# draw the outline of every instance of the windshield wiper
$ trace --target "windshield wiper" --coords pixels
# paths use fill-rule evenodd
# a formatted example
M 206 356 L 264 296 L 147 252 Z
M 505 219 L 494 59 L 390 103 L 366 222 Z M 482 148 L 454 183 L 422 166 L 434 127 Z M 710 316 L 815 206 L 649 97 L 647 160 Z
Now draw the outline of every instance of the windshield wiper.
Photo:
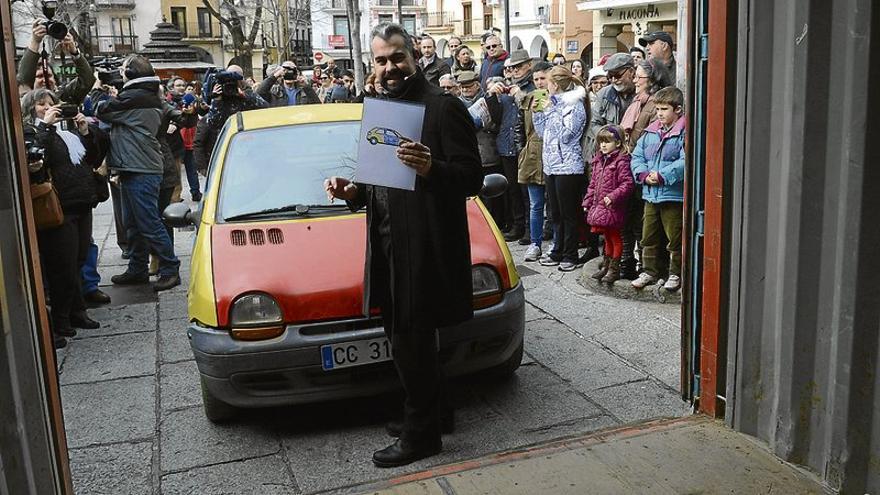
M 346 204 L 340 204 L 321 205 L 317 204 L 308 205 L 300 204 L 293 204 L 280 207 L 266 209 L 247 213 L 239 214 L 224 218 L 224 221 L 233 221 L 282 213 L 294 213 L 298 216 L 303 216 L 313 212 L 322 212 L 348 208 Z

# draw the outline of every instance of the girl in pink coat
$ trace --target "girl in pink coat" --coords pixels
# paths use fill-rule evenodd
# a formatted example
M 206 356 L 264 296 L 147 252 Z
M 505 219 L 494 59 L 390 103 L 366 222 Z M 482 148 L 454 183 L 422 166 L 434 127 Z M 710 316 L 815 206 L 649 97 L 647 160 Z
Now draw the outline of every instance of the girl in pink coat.
M 634 183 L 630 167 L 630 156 L 624 148 L 624 132 L 621 127 L 614 125 L 607 125 L 598 132 L 596 138 L 598 149 L 592 161 L 592 174 L 588 190 L 582 204 L 587 215 L 587 223 L 591 226 L 594 233 L 602 234 L 605 240 L 604 257 L 599 270 L 591 277 L 606 283 L 612 283 L 620 278 L 620 259 L 623 248 L 621 229 L 625 226 L 628 201 L 634 190 Z

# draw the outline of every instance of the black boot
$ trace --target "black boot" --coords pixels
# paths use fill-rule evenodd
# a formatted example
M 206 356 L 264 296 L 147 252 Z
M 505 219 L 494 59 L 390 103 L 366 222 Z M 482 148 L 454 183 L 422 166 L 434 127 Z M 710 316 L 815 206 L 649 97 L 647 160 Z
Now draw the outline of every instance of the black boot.
M 66 338 L 57 334 L 53 334 L 53 344 L 55 349 L 59 349 L 64 348 L 67 346 L 67 342 Z
M 422 459 L 436 455 L 442 450 L 442 442 L 438 434 L 436 437 L 431 437 L 417 440 L 405 438 L 397 438 L 392 444 L 385 448 L 374 452 L 372 460 L 377 467 L 384 468 L 403 466 Z
M 620 261 L 620 279 L 635 280 L 638 276 L 638 271 L 636 267 L 637 262 L 635 258 L 628 258 Z
M 71 313 L 70 318 L 70 323 L 72 327 L 84 329 L 96 329 L 100 328 L 100 323 L 90 318 L 85 311 L 80 312 Z
M 596 247 L 588 247 L 582 256 L 578 260 L 578 264 L 584 264 L 597 257 L 601 254 Z
M 111 277 L 111 282 L 116 285 L 131 285 L 144 284 L 149 283 L 149 277 L 147 273 L 142 274 L 138 275 L 126 271 L 126 272 Z

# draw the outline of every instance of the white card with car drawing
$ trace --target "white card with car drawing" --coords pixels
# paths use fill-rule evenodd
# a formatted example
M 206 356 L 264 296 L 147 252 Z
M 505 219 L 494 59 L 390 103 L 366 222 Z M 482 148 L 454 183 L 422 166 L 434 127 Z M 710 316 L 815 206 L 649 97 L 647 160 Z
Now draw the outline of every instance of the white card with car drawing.
M 360 183 L 410 190 L 415 190 L 416 170 L 403 164 L 397 156 L 397 148 L 401 143 L 409 141 L 420 142 L 425 110 L 424 105 L 420 104 L 373 98 L 365 98 L 364 103 L 361 132 L 358 151 L 358 161 L 355 180 Z

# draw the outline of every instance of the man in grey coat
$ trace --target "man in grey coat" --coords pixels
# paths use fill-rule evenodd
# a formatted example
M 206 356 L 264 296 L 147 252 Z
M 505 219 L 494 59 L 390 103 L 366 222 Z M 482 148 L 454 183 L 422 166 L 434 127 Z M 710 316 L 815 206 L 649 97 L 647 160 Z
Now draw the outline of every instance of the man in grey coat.
M 162 129 L 164 101 L 159 96 L 159 80 L 148 60 L 140 55 L 131 55 L 125 60 L 121 69 L 125 83 L 117 98 L 112 98 L 99 102 L 94 113 L 99 120 L 111 125 L 110 151 L 107 158 L 111 171 L 119 175 L 124 223 L 127 230 L 130 252 L 128 268 L 125 273 L 111 277 L 113 283 L 119 285 L 145 284 L 149 282 L 148 262 L 150 251 L 159 258 L 159 278 L 153 288 L 157 291 L 166 290 L 180 284 L 179 271 L 180 262 L 175 255 L 172 242 L 161 220 L 158 204 L 163 172 L 164 158 L 158 136 Z M 93 94 L 93 99 L 98 100 L 100 95 Z

